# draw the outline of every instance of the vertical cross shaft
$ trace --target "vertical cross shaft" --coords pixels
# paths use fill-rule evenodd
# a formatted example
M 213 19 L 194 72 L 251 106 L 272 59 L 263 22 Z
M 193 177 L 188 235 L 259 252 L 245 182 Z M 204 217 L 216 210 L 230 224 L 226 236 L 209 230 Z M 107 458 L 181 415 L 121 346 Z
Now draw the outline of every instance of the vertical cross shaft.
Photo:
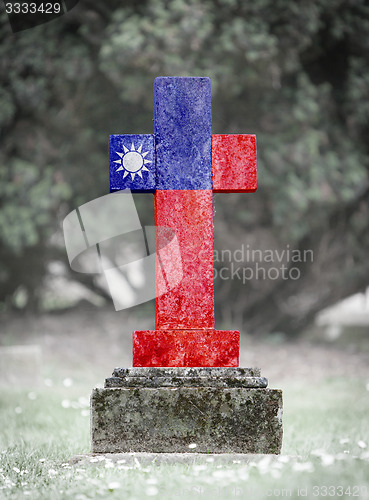
M 154 85 L 154 121 L 156 144 L 157 187 L 155 195 L 155 226 L 169 226 L 175 230 L 181 251 L 183 279 L 175 291 L 157 297 L 156 314 L 156 329 L 161 330 L 188 330 L 208 328 L 214 328 L 213 250 L 213 227 L 211 149 L 212 126 L 211 105 L 211 87 L 209 78 L 183 78 L 179 79 L 167 78 L 158 78 Z M 156 275 L 157 283 L 160 287 L 160 275 Z

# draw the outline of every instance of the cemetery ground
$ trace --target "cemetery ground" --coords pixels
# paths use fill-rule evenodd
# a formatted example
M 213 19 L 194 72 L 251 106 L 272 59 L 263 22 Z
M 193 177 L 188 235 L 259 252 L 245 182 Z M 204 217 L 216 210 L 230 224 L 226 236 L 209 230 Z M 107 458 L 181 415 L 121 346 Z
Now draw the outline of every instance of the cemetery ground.
M 290 342 L 279 335 L 263 338 L 242 337 L 240 366 L 261 366 L 263 376 L 269 378 L 269 387 L 284 389 L 284 440 L 281 456 L 249 456 L 246 461 L 241 456 L 192 455 L 183 463 L 164 463 L 157 459 L 138 456 L 128 457 L 90 456 L 89 427 L 89 396 L 94 385 L 103 383 L 115 366 L 131 366 L 131 338 L 133 329 L 150 327 L 149 322 L 125 311 L 117 314 L 109 308 L 95 309 L 81 307 L 62 314 L 48 314 L 37 318 L 4 316 L 1 326 L 1 345 L 39 345 L 42 353 L 39 384 L 36 376 L 22 387 L 6 384 L 4 373 L 0 393 L 0 498 L 65 499 L 137 499 L 153 497 L 162 499 L 185 498 L 238 498 L 299 497 L 369 498 L 369 339 L 354 332 L 341 342 L 330 343 L 317 341 L 317 336 L 305 336 Z M 23 367 L 13 366 L 16 377 Z

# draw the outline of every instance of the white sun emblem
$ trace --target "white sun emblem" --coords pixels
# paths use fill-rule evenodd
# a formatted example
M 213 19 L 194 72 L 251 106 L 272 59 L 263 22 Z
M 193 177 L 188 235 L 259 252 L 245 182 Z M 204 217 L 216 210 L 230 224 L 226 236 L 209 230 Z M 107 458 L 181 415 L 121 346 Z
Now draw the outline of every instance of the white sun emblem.
M 116 152 L 116 154 L 120 156 L 120 160 L 113 161 L 121 166 L 115 171 L 117 172 L 122 170 L 124 171 L 123 180 L 127 175 L 131 174 L 132 180 L 134 180 L 136 174 L 142 178 L 142 171 L 144 170 L 149 171 L 149 169 L 144 165 L 152 163 L 150 160 L 146 160 L 145 158 L 149 151 L 142 153 L 142 145 L 136 150 L 133 142 L 130 150 L 124 146 L 123 147 L 124 153 Z

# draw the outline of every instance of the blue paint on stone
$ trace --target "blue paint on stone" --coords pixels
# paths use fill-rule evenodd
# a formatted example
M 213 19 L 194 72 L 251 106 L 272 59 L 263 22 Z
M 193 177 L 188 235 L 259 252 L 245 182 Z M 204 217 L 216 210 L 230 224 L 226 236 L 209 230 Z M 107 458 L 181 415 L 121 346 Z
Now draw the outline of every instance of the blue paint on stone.
M 211 83 L 210 78 L 200 77 L 157 77 L 154 84 L 154 117 L 156 152 L 156 163 L 157 167 L 156 178 L 157 189 L 166 190 L 170 189 L 181 190 L 212 189 L 211 149 L 212 127 L 211 104 Z
M 135 135 L 111 135 L 109 138 L 110 180 L 110 192 L 125 189 L 129 189 L 134 192 L 145 192 L 149 191 L 154 192 L 156 187 L 155 154 L 154 136 L 146 134 L 137 134 Z

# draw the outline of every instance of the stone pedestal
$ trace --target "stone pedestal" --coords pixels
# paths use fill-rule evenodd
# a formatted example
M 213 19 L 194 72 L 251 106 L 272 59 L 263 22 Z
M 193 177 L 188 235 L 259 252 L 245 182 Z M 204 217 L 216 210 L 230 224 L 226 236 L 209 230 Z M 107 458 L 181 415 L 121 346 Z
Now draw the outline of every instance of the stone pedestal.
M 282 390 L 267 389 L 267 379 L 260 376 L 260 370 L 251 368 L 155 368 L 137 367 L 124 369 L 120 368 L 115 369 L 111 378 L 106 379 L 104 389 L 94 389 L 91 398 L 91 425 L 92 453 L 144 452 L 177 453 L 241 453 L 276 454 L 280 453 L 282 442 Z

